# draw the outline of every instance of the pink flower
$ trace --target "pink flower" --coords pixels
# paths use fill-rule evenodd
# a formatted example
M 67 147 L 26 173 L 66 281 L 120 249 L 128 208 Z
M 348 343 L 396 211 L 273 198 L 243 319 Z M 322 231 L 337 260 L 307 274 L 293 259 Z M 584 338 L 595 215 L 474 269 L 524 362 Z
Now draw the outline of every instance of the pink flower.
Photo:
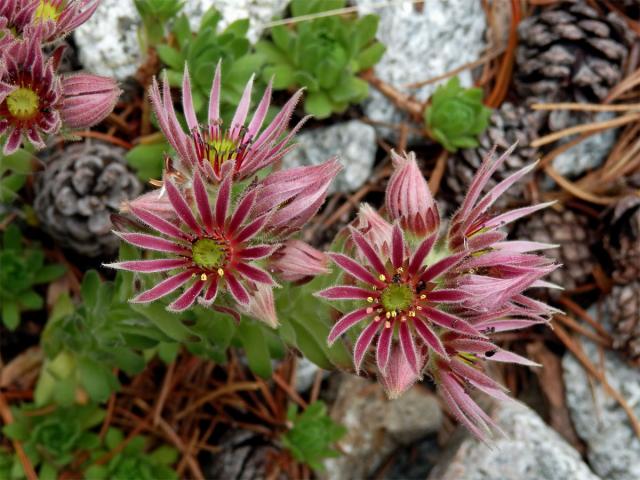
M 419 368 L 417 373 L 408 362 L 400 347 L 397 344 L 392 346 L 387 367 L 385 372 L 380 372 L 379 379 L 390 399 L 397 399 L 405 392 L 414 385 L 414 383 L 422 378 L 422 370 L 426 359 L 422 350 L 418 350 L 418 362 Z
M 438 230 L 440 220 L 438 210 L 427 184 L 418 166 L 413 152 L 401 156 L 392 151 L 391 156 L 395 169 L 388 183 L 386 194 L 386 206 L 392 220 L 398 220 L 403 228 L 407 231 L 418 236 L 428 235 Z
M 390 254 L 391 241 L 393 228 L 381 215 L 368 204 L 364 203 L 360 205 L 357 220 L 357 229 L 374 245 L 377 250 L 381 251 L 384 255 L 389 256 Z
M 367 261 L 363 264 L 341 253 L 329 253 L 330 258 L 343 270 L 352 283 L 328 288 L 316 294 L 328 300 L 354 300 L 358 308 L 343 315 L 329 332 L 328 343 L 332 344 L 341 336 L 358 324 L 364 325 L 354 347 L 354 365 L 357 372 L 375 337 L 377 369 L 385 373 L 394 337 L 398 338 L 404 357 L 414 372 L 419 373 L 420 369 L 418 351 L 423 345 L 446 358 L 446 353 L 437 335 L 440 330 L 449 330 L 479 337 L 484 336 L 465 319 L 447 312 L 447 305 L 463 302 L 467 298 L 463 291 L 456 289 L 441 288 L 442 278 L 464 258 L 464 253 L 447 256 L 428 266 L 424 263 L 436 240 L 435 233 L 424 239 L 414 249 L 408 244 L 400 227 L 396 224 L 393 228 L 390 256 L 383 255 L 357 230 L 351 228 L 351 237 L 358 251 Z
M 258 282 L 250 292 L 250 300 L 247 305 L 239 304 L 241 310 L 248 315 L 256 319 L 265 323 L 272 328 L 276 329 L 279 325 L 276 311 L 273 291 L 272 287 Z
M 40 43 L 40 35 L 36 32 L 25 39 L 11 42 L 3 55 L 4 67 L 0 72 L 0 136 L 6 134 L 3 154 L 8 155 L 16 151 L 21 145 L 23 135 L 35 148 L 43 148 L 45 144 L 42 134 L 56 134 L 62 125 L 60 111 L 63 92 L 61 82 L 55 72 L 54 57 L 44 60 Z
M 189 205 L 182 194 L 171 180 L 166 179 L 164 185 L 178 221 L 170 222 L 147 210 L 131 206 L 131 213 L 140 221 L 158 232 L 160 236 L 143 233 L 115 232 L 126 242 L 145 249 L 169 254 L 168 258 L 114 263 L 110 267 L 145 273 L 174 271 L 168 278 L 134 298 L 132 302 L 147 303 L 163 297 L 186 285 L 186 289 L 167 308 L 173 311 L 182 311 L 192 306 L 197 299 L 205 305 L 212 305 L 220 290 L 226 290 L 237 304 L 248 306 L 251 300 L 250 291 L 256 291 L 258 283 L 272 288 L 275 284 L 270 274 L 256 265 L 256 261 L 270 256 L 276 247 L 256 241 L 269 219 L 268 215 L 252 216 L 252 209 L 257 201 L 256 189 L 246 191 L 232 208 L 232 177 L 229 173 L 222 180 L 217 192 L 215 206 L 210 205 L 207 188 L 197 171 L 193 180 L 194 211 Z
M 0 10 L 0 16 L 5 17 L 8 23 L 8 27 L 14 31 L 19 37 L 26 38 L 31 34 L 28 30 L 39 27 L 43 32 L 42 38 L 44 42 L 50 42 L 65 36 L 89 19 L 93 14 L 99 5 L 100 0 L 3 0 Z
M 298 281 L 307 278 L 329 273 L 328 265 L 329 261 L 327 255 L 304 242 L 299 240 L 288 240 L 271 258 L 269 266 L 271 271 L 278 274 L 280 278 L 286 281 Z
M 81 73 L 68 76 L 63 79 L 63 87 L 64 95 L 61 112 L 64 124 L 72 128 L 87 128 L 100 122 L 112 111 L 121 92 L 116 83 L 113 79 L 90 74 Z
M 210 94 L 207 125 L 203 127 L 198 123 L 193 105 L 189 73 L 185 64 L 182 89 L 182 103 L 189 134 L 184 133 L 174 111 L 168 82 L 164 79 L 162 93 L 155 78 L 150 92 L 151 100 L 161 128 L 167 139 L 178 154 L 180 166 L 189 173 L 195 168 L 200 169 L 205 178 L 214 182 L 220 182 L 223 164 L 234 160 L 234 178 L 240 180 L 248 178 L 258 171 L 272 164 L 278 160 L 293 147 L 291 143 L 294 135 L 304 122 L 304 119 L 287 134 L 286 130 L 292 113 L 301 95 L 301 91 L 296 92 L 268 126 L 262 128 L 269 108 L 271 93 L 271 85 L 268 86 L 248 126 L 245 126 L 251 100 L 253 78 L 249 80 L 229 127 L 225 129 L 219 111 L 221 88 L 221 72 L 219 63 L 216 69 Z

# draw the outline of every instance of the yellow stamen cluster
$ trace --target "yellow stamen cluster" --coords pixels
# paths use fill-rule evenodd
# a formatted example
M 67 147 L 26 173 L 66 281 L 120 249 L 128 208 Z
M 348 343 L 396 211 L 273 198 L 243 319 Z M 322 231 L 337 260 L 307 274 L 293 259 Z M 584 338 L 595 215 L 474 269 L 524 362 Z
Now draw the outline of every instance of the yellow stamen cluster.
M 20 120 L 27 120 L 33 117 L 38 113 L 40 101 L 38 94 L 32 89 L 24 87 L 20 87 L 8 95 L 6 99 L 7 108 L 12 116 Z

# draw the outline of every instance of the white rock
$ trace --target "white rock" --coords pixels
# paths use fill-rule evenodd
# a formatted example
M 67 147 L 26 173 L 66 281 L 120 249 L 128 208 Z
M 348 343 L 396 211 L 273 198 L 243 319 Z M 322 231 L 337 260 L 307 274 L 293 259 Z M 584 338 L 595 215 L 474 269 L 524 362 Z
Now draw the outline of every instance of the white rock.
M 74 32 L 80 60 L 86 70 L 122 80 L 134 74 L 142 60 L 137 34 L 140 23 L 140 18 L 131 0 L 102 0 L 95 14 Z M 250 18 L 249 40 L 256 42 L 265 25 L 274 17 L 281 15 L 288 2 L 287 0 L 187 0 L 183 11 L 187 16 L 193 29 L 197 28 L 203 13 L 211 6 L 215 6 L 223 16 L 220 25 L 220 29 L 240 18 Z
M 388 400 L 381 386 L 363 378 L 345 374 L 339 386 L 337 398 L 331 410 L 331 418 L 347 427 L 347 433 L 339 442 L 344 454 L 339 457 L 326 460 L 324 478 L 334 480 L 351 480 L 368 478 L 392 451 L 400 446 L 409 444 L 439 430 L 443 417 L 439 403 L 434 394 L 419 386 L 415 386 L 396 400 Z
M 356 190 L 362 186 L 370 176 L 374 162 L 377 148 L 375 128 L 356 119 L 348 122 L 308 130 L 297 136 L 297 147 L 283 158 L 283 167 L 288 168 L 304 165 L 317 165 L 337 155 L 343 167 L 331 187 L 331 191 L 348 192 Z
M 483 38 L 486 27 L 486 19 L 480 2 L 472 0 L 430 0 L 423 3 L 422 12 L 418 11 L 415 3 L 410 1 L 398 2 L 383 8 L 371 8 L 382 3 L 378 0 L 355 0 L 360 13 L 376 13 L 381 16 L 377 37 L 387 48 L 386 52 L 374 69 L 376 76 L 407 94 L 412 94 L 419 100 L 427 100 L 441 82 L 424 86 L 416 90 L 410 90 L 402 85 L 421 81 L 446 73 L 469 62 L 477 60 L 485 47 Z M 388 99 L 372 87 L 370 91 L 370 98 L 365 103 L 364 109 L 367 116 L 376 121 L 397 124 L 405 118 Z M 460 74 L 462 86 L 470 86 L 472 82 L 469 70 Z
M 514 402 L 507 402 L 494 406 L 492 417 L 507 434 L 507 438 L 498 439 L 489 445 L 484 444 L 467 433 L 459 444 L 453 445 L 436 467 L 430 473 L 429 480 L 600 480 L 581 459 L 579 453 L 569 445 L 532 410 L 522 404 Z
M 584 368 L 571 354 L 567 353 L 563 360 L 563 367 L 567 402 L 576 431 L 580 437 L 587 445 L 587 458 L 594 471 L 606 480 L 638 480 L 640 476 L 640 440 L 634 433 L 628 417 L 616 400 L 606 393 L 601 383 L 597 381 L 590 382 Z M 612 387 L 620 392 L 634 411 L 636 416 L 640 418 L 640 371 L 627 365 L 615 352 L 606 351 L 604 357 L 604 372 L 608 382 Z M 601 358 L 597 347 L 591 341 L 583 341 L 582 345 L 586 356 L 599 365 L 598 359 Z

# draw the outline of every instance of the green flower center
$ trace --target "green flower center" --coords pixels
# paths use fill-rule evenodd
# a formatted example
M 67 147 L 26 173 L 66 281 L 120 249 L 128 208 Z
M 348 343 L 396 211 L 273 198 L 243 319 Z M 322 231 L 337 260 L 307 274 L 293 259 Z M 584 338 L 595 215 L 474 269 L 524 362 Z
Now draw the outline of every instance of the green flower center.
M 216 240 L 208 238 L 204 238 L 196 241 L 192 247 L 192 257 L 195 264 L 201 268 L 211 270 L 220 268 L 226 256 L 226 252 L 224 246 Z
M 209 160 L 212 164 L 215 163 L 219 165 L 228 160 L 235 159 L 238 153 L 238 145 L 232 140 L 226 137 L 216 140 L 210 140 L 208 144 L 209 148 Z
M 405 310 L 411 306 L 414 300 L 414 294 L 410 286 L 405 285 L 390 284 L 382 293 L 380 299 L 385 310 L 389 312 Z
M 35 18 L 43 22 L 48 21 L 52 21 L 56 22 L 61 14 L 61 9 L 53 5 L 49 2 L 45 0 L 41 0 L 39 5 L 36 10 L 35 14 Z
M 39 96 L 31 88 L 20 87 L 7 96 L 6 102 L 9 111 L 12 116 L 20 120 L 26 120 L 31 118 L 39 111 Z

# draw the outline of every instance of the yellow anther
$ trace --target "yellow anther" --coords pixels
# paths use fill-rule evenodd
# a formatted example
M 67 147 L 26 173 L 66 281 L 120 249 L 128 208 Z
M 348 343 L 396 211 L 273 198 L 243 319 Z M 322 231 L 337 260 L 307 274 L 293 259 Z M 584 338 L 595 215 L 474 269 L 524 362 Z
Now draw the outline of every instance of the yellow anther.
M 376 315 L 374 318 L 375 323 L 376 322 L 379 322 L 381 319 L 381 317 Z
M 391 323 L 388 321 L 386 321 L 385 324 L 385 328 L 391 328 Z
M 367 302 L 372 303 L 373 303 L 374 300 L 373 297 L 370 296 L 366 298 Z
M 220 277 L 223 277 L 224 275 L 224 270 L 222 268 L 218 268 L 217 273 Z
M 416 315 L 415 311 L 409 311 L 408 314 L 409 317 L 415 317 Z
M 396 270 L 397 273 L 403 273 L 404 271 L 403 267 L 398 267 Z
M 397 312 L 396 311 L 392 311 L 391 313 L 391 317 L 395 318 L 397 316 Z
M 425 299 L 428 297 L 424 294 L 421 294 L 420 297 L 420 299 L 424 300 Z
M 204 273 L 202 273 L 200 277 L 201 281 L 206 281 L 207 279 L 207 275 Z
M 389 312 L 387 311 L 385 315 L 388 320 L 391 316 L 391 312 Z
M 384 274 L 380 274 L 378 278 L 379 278 L 380 281 L 386 281 L 386 276 Z

